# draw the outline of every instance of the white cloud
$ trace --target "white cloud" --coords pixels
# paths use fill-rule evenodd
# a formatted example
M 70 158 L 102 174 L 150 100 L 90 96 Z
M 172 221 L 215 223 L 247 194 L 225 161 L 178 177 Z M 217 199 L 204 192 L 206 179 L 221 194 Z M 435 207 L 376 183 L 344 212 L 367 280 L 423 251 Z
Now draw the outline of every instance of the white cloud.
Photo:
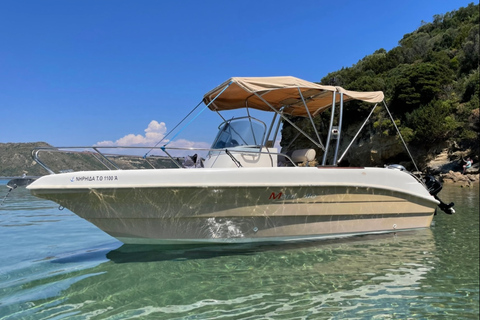
M 183 139 L 178 139 L 180 140 L 176 140 L 169 144 L 169 146 L 179 148 L 209 148 L 210 146 L 210 144 L 205 142 L 196 142 Z
M 137 134 L 128 134 L 123 137 L 118 139 L 115 141 L 101 141 L 96 143 L 95 145 L 101 147 L 119 146 L 132 147 L 143 147 L 147 148 L 155 146 L 160 141 L 164 138 L 167 131 L 166 123 L 152 120 L 144 131 L 145 135 Z M 211 144 L 204 142 L 197 142 L 183 139 L 179 139 L 171 142 L 166 138 L 159 146 L 162 146 L 168 143 L 168 147 L 177 148 L 209 148 Z M 170 154 L 177 156 L 193 155 L 195 153 L 202 153 L 195 150 L 189 150 L 185 151 L 171 151 Z M 165 155 L 161 150 L 156 150 L 148 153 L 150 154 L 160 154 Z
M 97 143 L 96 146 L 152 146 L 159 142 L 165 135 L 167 131 L 166 124 L 163 122 L 157 122 L 156 120 L 152 120 L 144 131 L 145 131 L 145 135 L 136 134 L 129 134 L 115 141 L 102 141 Z

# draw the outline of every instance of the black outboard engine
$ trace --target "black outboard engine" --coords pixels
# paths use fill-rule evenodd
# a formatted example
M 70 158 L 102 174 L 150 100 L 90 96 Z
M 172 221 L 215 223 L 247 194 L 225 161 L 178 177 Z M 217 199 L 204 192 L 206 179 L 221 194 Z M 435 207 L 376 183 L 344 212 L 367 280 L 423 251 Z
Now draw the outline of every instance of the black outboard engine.
M 426 175 L 425 177 L 424 175 L 424 182 L 427 189 L 431 195 L 435 196 L 442 190 L 443 186 L 434 176 L 430 175 Z
M 430 175 L 425 175 L 423 178 L 424 183 L 426 187 L 429 192 L 434 198 L 440 202 L 439 207 L 439 208 L 447 214 L 451 214 L 455 213 L 455 211 L 453 207 L 454 203 L 452 202 L 448 204 L 444 203 L 437 195 L 442 189 L 443 187 L 442 183 L 437 180 L 434 176 Z
M 443 187 L 442 183 L 435 178 L 434 176 L 430 175 L 424 175 L 419 172 L 418 175 L 413 175 L 411 172 L 410 174 L 414 176 L 418 179 L 422 177 L 424 185 L 428 191 L 436 200 L 440 202 L 439 208 L 447 214 L 452 214 L 456 212 L 453 207 L 454 203 L 452 202 L 448 204 L 445 203 L 436 195 L 441 191 Z M 407 171 L 404 166 L 397 164 L 393 164 L 385 167 L 392 169 L 403 171 Z

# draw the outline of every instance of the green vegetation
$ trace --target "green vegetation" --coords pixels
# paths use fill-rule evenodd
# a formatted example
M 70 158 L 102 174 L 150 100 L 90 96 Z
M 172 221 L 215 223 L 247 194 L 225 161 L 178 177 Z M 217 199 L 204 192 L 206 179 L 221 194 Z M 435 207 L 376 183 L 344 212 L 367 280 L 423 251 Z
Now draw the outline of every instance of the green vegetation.
M 405 35 L 399 42 L 398 46 L 388 51 L 380 49 L 365 57 L 353 66 L 330 73 L 321 79 L 320 83 L 326 85 L 337 85 L 353 91 L 383 91 L 388 106 L 403 137 L 417 156 L 415 161 L 425 162 L 446 146 L 463 150 L 471 150 L 472 156 L 479 154 L 479 99 L 480 91 L 479 68 L 479 6 L 472 3 L 466 7 L 441 15 L 435 15 L 431 23 L 424 23 L 415 31 Z M 401 142 L 396 135 L 396 130 L 384 108 L 377 108 L 375 112 L 359 138 L 364 149 L 348 156 L 351 165 L 379 165 L 390 161 L 397 162 L 408 161 L 404 148 L 398 148 Z M 372 105 L 361 102 L 352 101 L 345 104 L 343 122 L 343 128 L 359 128 L 372 109 Z M 322 141 L 326 140 L 326 133 L 331 114 L 328 110 L 316 118 L 316 127 L 322 132 Z M 281 146 L 286 147 L 295 135 L 294 130 L 288 123 L 284 122 Z M 313 147 L 309 141 L 300 136 L 289 149 Z M 291 118 L 296 124 L 309 130 L 305 120 L 300 118 Z M 355 132 L 345 130 L 343 141 L 350 140 Z M 376 160 L 372 158 L 372 151 L 376 152 L 381 149 L 382 156 Z M 318 155 L 322 155 L 321 149 L 315 148 Z M 376 140 L 371 137 L 381 135 Z
M 431 23 L 424 23 L 414 32 L 404 35 L 398 46 L 389 51 L 381 49 L 364 58 L 354 65 L 329 74 L 321 80 L 321 84 L 333 84 L 342 86 L 347 89 L 361 91 L 373 91 L 380 90 L 385 93 L 387 103 L 395 119 L 399 120 L 398 125 L 406 140 L 414 145 L 426 147 L 431 144 L 448 141 L 455 143 L 462 148 L 478 148 L 479 121 L 478 114 L 480 89 L 479 72 L 479 6 L 472 3 L 466 7 L 441 15 L 435 15 Z M 360 118 L 365 118 L 371 106 L 351 102 L 346 105 L 345 112 L 346 116 L 345 125 L 352 124 Z M 394 129 L 390 122 L 385 121 L 386 115 L 377 112 L 374 120 L 373 129 L 385 135 L 394 135 Z M 323 115 L 323 122 L 327 121 L 329 115 Z

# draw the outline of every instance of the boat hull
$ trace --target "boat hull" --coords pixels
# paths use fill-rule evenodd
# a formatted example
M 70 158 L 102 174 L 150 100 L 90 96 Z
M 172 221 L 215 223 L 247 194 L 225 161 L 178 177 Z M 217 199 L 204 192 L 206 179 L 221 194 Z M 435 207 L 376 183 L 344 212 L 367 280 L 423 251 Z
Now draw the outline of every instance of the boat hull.
M 270 176 L 262 171 L 244 168 L 227 170 L 203 169 L 182 170 L 178 169 L 154 170 L 137 170 L 136 175 L 148 174 L 150 178 L 142 177 L 142 184 L 136 184 L 135 172 L 129 171 L 116 172 L 111 181 L 106 182 L 81 178 L 90 177 L 90 173 L 74 173 L 43 177 L 28 187 L 34 195 L 54 201 L 92 223 L 105 232 L 125 243 L 132 244 L 148 244 L 229 243 L 286 241 L 349 236 L 358 234 L 390 232 L 430 227 L 437 203 L 415 179 L 406 173 L 388 169 L 356 169 L 274 168 Z M 111 172 L 96 172 L 95 177 L 105 175 L 112 176 Z M 70 183 L 60 183 L 59 178 Z M 249 179 L 256 182 L 245 183 Z

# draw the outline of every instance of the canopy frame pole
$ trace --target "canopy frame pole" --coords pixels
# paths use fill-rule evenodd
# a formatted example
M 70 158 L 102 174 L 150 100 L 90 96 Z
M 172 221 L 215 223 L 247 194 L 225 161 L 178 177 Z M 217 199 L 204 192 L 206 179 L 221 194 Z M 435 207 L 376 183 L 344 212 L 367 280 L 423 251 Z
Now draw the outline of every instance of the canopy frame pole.
M 357 132 L 355 136 L 354 136 L 349 144 L 337 162 L 337 164 L 342 161 L 343 158 L 346 154 L 358 136 L 363 129 L 366 124 L 369 120 L 372 115 L 378 104 L 379 103 L 376 103 L 368 116 L 362 125 Z
M 156 148 L 158 144 L 159 144 L 169 136 L 180 124 L 184 121 L 200 106 L 203 101 L 200 101 L 181 121 L 171 130 L 158 142 L 149 150 L 147 151 L 143 157 L 145 160 L 147 156 L 154 148 Z
M 174 135 L 171 140 L 166 143 L 163 147 L 164 148 L 172 141 L 187 127 L 202 113 L 229 87 L 233 82 L 234 81 L 230 81 L 215 97 L 213 100 L 212 100 L 198 113 L 178 132 Z
M 267 147 L 268 140 L 271 134 L 271 132 L 275 123 L 275 122 L 277 115 L 275 112 L 270 125 L 268 129 L 268 133 L 266 133 L 263 144 L 260 149 L 261 152 L 263 147 L 264 148 L 265 148 L 269 156 L 271 163 L 271 164 L 273 168 L 274 164 L 273 158 L 271 152 L 270 154 L 270 146 L 268 146 Z M 275 136 L 277 132 L 276 130 L 275 134 Z M 275 139 L 274 141 L 273 139 L 273 143 L 274 144 Z M 272 144 L 271 148 L 272 147 L 274 146 Z M 277 129 L 278 131 L 278 126 Z
M 297 132 L 295 136 L 290 142 L 286 148 L 288 150 L 290 147 L 296 140 L 301 134 L 300 132 Z M 306 124 L 302 125 L 302 130 L 305 129 L 305 128 L 307 124 L 305 123 Z M 321 109 L 317 109 L 317 110 L 314 114 L 315 117 L 315 114 Z
M 273 142 L 275 146 L 275 144 L 276 138 L 278 134 L 280 127 L 281 123 L 280 119 L 281 121 L 280 117 L 277 122 L 276 128 L 275 131 L 273 138 Z
M 259 143 L 257 141 L 256 135 L 255 135 L 252 122 L 252 117 L 249 110 L 248 103 L 246 107 L 246 108 L 251 132 L 254 139 L 254 142 L 257 146 Z M 264 146 L 261 146 L 260 151 L 261 149 Z M 260 142 L 261 144 L 261 141 Z
M 264 144 L 266 146 L 272 131 L 275 124 L 276 119 L 278 115 L 275 112 L 274 115 L 272 119 L 271 123 L 269 127 L 268 132 L 265 137 L 263 145 Z M 276 136 L 276 131 L 275 134 Z
M 331 138 L 331 133 L 333 128 L 333 124 L 335 113 L 336 95 L 336 91 L 333 91 L 333 97 L 331 113 L 331 117 L 329 127 L 326 144 L 324 153 L 322 161 L 322 166 L 325 166 L 326 164 L 327 157 L 328 153 L 328 149 L 330 144 Z
M 288 145 L 287 144 L 286 150 L 290 150 L 289 149 L 291 146 L 301 134 L 302 133 L 298 132 L 297 133 L 293 139 L 292 139 Z
M 277 110 L 261 96 L 258 93 L 254 92 L 255 95 L 260 99 L 269 107 L 276 113 L 291 125 L 296 129 L 319 148 L 324 149 L 324 146 L 319 144 L 307 134 L 297 126 L 290 120 L 284 115 Z
M 337 138 L 334 156 L 332 164 L 337 164 L 338 151 L 339 151 L 341 136 L 343 117 L 343 112 L 344 94 L 342 93 L 340 93 L 340 103 L 339 112 L 338 131 Z
M 323 146 L 323 144 L 320 137 L 316 127 L 312 116 L 309 110 L 306 102 L 299 87 L 297 87 L 299 92 L 299 96 L 300 96 L 305 107 L 306 111 L 308 115 L 313 128 L 318 140 L 319 144 Z
M 405 141 L 404 141 L 403 137 L 400 132 L 389 110 L 385 101 L 383 101 L 385 108 L 386 109 L 399 136 L 407 152 L 410 157 L 413 164 L 416 170 L 416 171 L 420 171 L 417 166 L 415 161 L 407 146 Z

